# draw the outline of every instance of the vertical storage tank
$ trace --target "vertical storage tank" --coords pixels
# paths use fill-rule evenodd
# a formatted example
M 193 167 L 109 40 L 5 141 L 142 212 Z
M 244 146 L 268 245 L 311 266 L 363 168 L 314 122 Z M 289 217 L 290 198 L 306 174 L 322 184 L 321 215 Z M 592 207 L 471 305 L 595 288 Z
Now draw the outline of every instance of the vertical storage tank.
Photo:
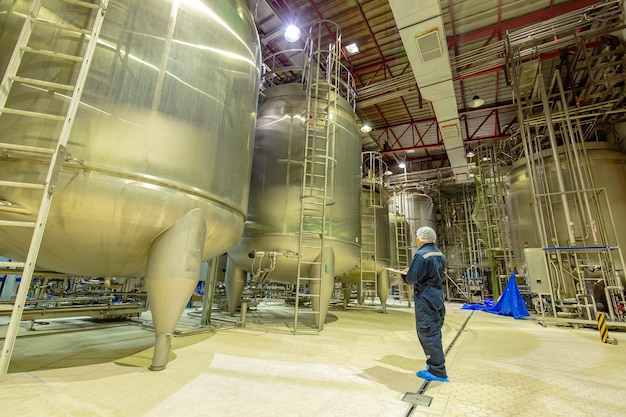
M 407 189 L 394 193 L 391 202 L 390 212 L 403 215 L 410 226 L 411 245 L 416 251 L 415 234 L 420 227 L 427 226 L 437 231 L 437 221 L 435 208 L 431 197 L 418 190 Z
M 342 282 L 344 290 L 344 305 L 349 301 L 351 290 L 350 286 L 356 284 L 359 292 L 359 302 L 363 302 L 364 295 L 362 291 L 374 285 L 376 279 L 376 294 L 380 300 L 383 312 L 386 312 L 386 302 L 389 291 L 389 273 L 387 269 L 391 263 L 389 228 L 388 197 L 387 190 L 378 184 L 363 182 L 361 196 L 361 233 L 362 239 L 361 256 L 357 265 L 352 269 L 339 277 L 338 282 Z
M 615 232 L 621 244 L 626 243 L 626 218 L 622 215 L 626 210 L 626 155 L 616 145 L 600 142 L 587 142 L 586 146 L 589 163 L 594 179 L 596 188 L 604 188 L 615 224 Z M 515 163 L 507 179 L 507 192 L 505 197 L 514 255 L 516 262 L 523 263 L 522 257 L 524 246 L 535 248 L 542 245 L 532 208 L 531 186 L 525 157 Z M 550 182 L 551 189 L 557 189 L 554 159 L 548 155 L 552 152 L 546 151 L 544 162 L 545 168 L 540 177 Z M 565 244 L 568 235 L 561 204 L 555 204 L 555 211 L 554 216 L 557 220 L 557 231 L 561 244 Z M 573 225 L 576 238 L 581 239 L 589 233 L 577 220 Z M 602 214 L 608 227 L 610 225 L 610 217 L 606 208 Z M 571 178 L 563 162 L 562 167 L 565 171 L 563 177 L 567 179 Z M 558 152 L 562 156 L 565 151 L 559 147 Z M 608 242 L 613 245 L 619 242 Z M 604 199 L 604 195 L 598 197 Z M 567 182 L 568 187 L 572 186 Z
M 578 150 L 585 156 L 579 158 L 575 166 L 567 163 L 566 156 L 571 151 L 562 146 L 542 151 L 540 178 L 551 199 L 548 205 L 544 197 L 538 205 L 531 195 L 531 184 L 525 159 L 517 162 L 513 167 L 508 179 L 508 193 L 506 200 L 515 260 L 522 265 L 527 261 L 528 281 L 532 292 L 550 294 L 554 299 L 554 316 L 586 316 L 591 320 L 595 319 L 589 308 L 597 309 L 602 304 L 611 320 L 617 320 L 615 305 L 624 297 L 623 259 L 620 246 L 626 239 L 626 224 L 623 214 L 626 209 L 626 155 L 615 145 L 602 142 L 589 142 L 585 144 L 586 150 Z M 545 215 L 547 206 L 550 210 L 550 216 L 542 216 L 546 237 L 541 239 L 534 209 L 539 207 Z M 548 272 L 536 268 L 541 266 L 531 249 L 525 253 L 524 245 L 539 249 Z M 590 169 L 594 181 L 586 180 L 585 188 L 579 185 L 584 183 L 575 175 L 581 169 Z M 562 190 L 573 190 L 560 194 L 553 191 L 560 190 L 556 173 L 560 165 Z M 559 165 L 555 161 L 554 154 L 558 155 Z M 548 274 L 549 280 L 540 279 Z
M 144 276 L 158 337 L 153 369 L 161 369 L 167 361 L 171 333 L 199 278 L 201 261 L 223 253 L 235 244 L 242 234 L 247 207 L 254 127 L 260 79 L 260 44 L 253 19 L 245 0 L 159 0 L 109 1 L 58 182 L 38 260 L 39 268 L 87 276 Z M 35 25 L 29 45 L 36 49 L 45 49 L 71 55 L 82 55 L 89 37 L 72 28 L 88 26 L 98 11 L 67 2 L 43 1 L 39 17 L 60 26 Z M 3 114 L 0 118 L 0 142 L 55 148 L 62 122 L 37 119 L 21 114 Z M 53 114 L 63 112 L 69 101 L 69 93 L 59 88 L 14 82 L 6 106 L 20 110 Z M 55 55 L 25 52 L 18 76 L 72 83 L 81 64 Z M 26 16 L 35 1 L 0 2 L 0 71 L 5 72 Z M 4 152 L 0 154 L 0 180 L 43 182 L 49 161 L 27 152 Z M 0 220 L 34 220 L 41 194 L 0 186 Z M 29 244 L 30 234 L 17 228 L 0 229 L 0 255 L 18 260 Z
M 252 260 L 248 255 L 253 251 L 257 254 L 277 254 L 276 261 L 266 278 L 271 282 L 296 283 L 297 275 L 298 238 L 301 216 L 300 198 L 303 172 L 302 162 L 304 158 L 305 130 L 302 118 L 305 111 L 306 94 L 301 83 L 291 83 L 271 87 L 265 91 L 265 99 L 260 103 L 257 124 L 248 218 L 242 239 L 230 250 L 226 278 L 230 313 L 235 311 L 246 280 L 245 272 L 253 272 L 253 261 L 257 269 L 270 268 L 270 258 Z M 333 115 L 337 127 L 336 134 L 334 204 L 328 206 L 326 224 L 326 242 L 334 252 L 334 276 L 341 275 L 357 264 L 360 252 L 360 164 L 361 146 L 360 137 L 352 107 L 343 97 L 338 97 L 338 114 Z M 313 261 L 318 254 L 302 253 L 303 260 Z

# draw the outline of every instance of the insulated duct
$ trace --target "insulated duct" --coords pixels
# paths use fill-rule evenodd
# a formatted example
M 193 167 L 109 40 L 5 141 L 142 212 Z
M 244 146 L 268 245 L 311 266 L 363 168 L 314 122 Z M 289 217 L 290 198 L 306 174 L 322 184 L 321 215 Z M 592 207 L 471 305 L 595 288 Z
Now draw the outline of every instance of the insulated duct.
M 468 181 L 468 166 L 465 156 L 465 150 L 461 134 L 455 95 L 442 15 L 439 0 L 389 0 L 390 5 L 411 66 L 422 97 L 430 101 L 434 111 L 454 176 L 457 181 Z

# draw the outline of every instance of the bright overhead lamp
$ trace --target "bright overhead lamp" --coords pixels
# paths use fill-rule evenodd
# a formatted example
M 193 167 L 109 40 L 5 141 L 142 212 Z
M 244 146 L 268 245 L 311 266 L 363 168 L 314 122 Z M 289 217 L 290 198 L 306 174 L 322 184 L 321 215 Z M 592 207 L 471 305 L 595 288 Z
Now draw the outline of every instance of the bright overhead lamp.
M 363 125 L 360 129 L 360 131 L 364 133 L 368 133 L 372 131 L 372 127 L 366 124 L 367 125 Z
M 387 169 L 384 173 L 384 175 L 388 176 L 393 174 L 393 172 L 391 170 Z
M 299 28 L 292 24 L 290 24 L 286 29 L 284 35 L 286 41 L 289 42 L 295 42 L 299 40 L 301 35 L 301 32 Z
M 360 51 L 356 43 L 352 43 L 345 46 L 346 50 L 349 54 L 356 54 L 360 52 Z
M 406 167 L 406 165 L 404 161 L 403 161 L 401 162 L 400 162 L 398 166 L 400 167 L 398 168 L 405 169 Z
M 471 158 L 475 156 L 475 153 L 474 152 L 470 150 L 466 155 L 467 158 Z
M 472 108 L 478 108 L 480 107 L 484 104 L 484 100 L 479 97 L 478 95 L 474 95 L 472 99 L 469 103 L 469 106 Z

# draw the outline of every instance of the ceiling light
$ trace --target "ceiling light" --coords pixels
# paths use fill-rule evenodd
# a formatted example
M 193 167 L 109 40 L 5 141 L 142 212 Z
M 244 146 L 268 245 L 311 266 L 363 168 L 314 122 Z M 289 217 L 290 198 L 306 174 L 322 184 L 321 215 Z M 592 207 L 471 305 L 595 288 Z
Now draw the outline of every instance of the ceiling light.
M 404 161 L 403 161 L 401 162 L 400 162 L 398 166 L 400 166 L 398 167 L 402 169 L 406 168 L 406 165 Z
M 350 54 L 356 54 L 360 52 L 358 47 L 355 42 L 345 46 L 347 52 Z
M 393 174 L 393 172 L 391 170 L 387 169 L 384 173 L 384 175 L 388 176 Z
M 372 127 L 368 125 L 363 125 L 360 129 L 360 131 L 364 133 L 368 133 L 372 131 Z
M 300 39 L 301 33 L 300 29 L 291 23 L 287 28 L 286 28 L 284 36 L 286 41 L 289 42 L 295 42 Z
M 484 100 L 479 97 L 478 95 L 474 95 L 472 101 L 469 102 L 469 106 L 472 108 L 477 108 L 481 107 L 484 103 Z
M 475 153 L 474 152 L 470 150 L 467 154 L 466 156 L 467 158 L 471 158 L 475 156 Z

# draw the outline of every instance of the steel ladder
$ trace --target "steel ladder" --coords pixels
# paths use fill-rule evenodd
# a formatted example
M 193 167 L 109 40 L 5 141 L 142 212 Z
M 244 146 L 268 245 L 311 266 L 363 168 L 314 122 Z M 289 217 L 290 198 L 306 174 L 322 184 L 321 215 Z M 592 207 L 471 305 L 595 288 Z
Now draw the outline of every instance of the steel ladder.
M 63 11 L 69 13 L 90 13 L 89 27 L 79 27 L 69 23 L 60 16 L 59 23 L 41 18 L 41 10 L 46 8 L 46 1 L 35 0 L 25 20 L 12 55 L 0 86 L 0 116 L 13 115 L 35 119 L 63 123 L 55 148 L 29 146 L 17 143 L 0 143 L 0 147 L 4 153 L 16 152 L 51 158 L 44 183 L 29 183 L 13 181 L 0 181 L 0 186 L 22 189 L 41 190 L 42 194 L 36 221 L 30 222 L 11 220 L 0 220 L 0 227 L 21 227 L 32 229 L 32 236 L 24 262 L 0 262 L 0 267 L 6 268 L 10 267 L 20 271 L 22 277 L 14 304 L 8 305 L 6 309 L 11 311 L 11 316 L 0 358 L 0 374 L 6 374 L 35 268 L 58 176 L 64 161 L 68 141 L 99 36 L 108 4 L 108 0 L 99 0 L 93 3 L 77 0 L 59 0 L 67 4 Z M 32 54 L 77 64 L 79 68 L 72 84 L 63 84 L 47 79 L 25 77 L 20 75 L 24 57 Z M 36 89 L 46 93 L 61 92 L 70 96 L 69 101 L 64 114 L 27 111 L 11 106 L 13 95 L 17 94 L 13 87 L 18 84 Z M 37 48 L 31 40 L 34 29 L 44 26 L 63 32 L 76 33 L 89 41 L 80 55 L 72 55 L 50 49 Z
M 295 298 L 294 332 L 298 332 L 300 306 L 307 300 L 313 302 L 314 297 L 320 301 L 320 310 L 324 309 L 321 303 L 324 292 L 325 252 L 327 248 L 326 237 L 329 233 L 328 214 L 328 207 L 334 203 L 335 168 L 337 161 L 335 157 L 335 140 L 337 128 L 338 102 L 339 97 L 341 37 L 337 26 L 336 42 L 325 45 L 321 35 L 327 30 L 323 23 L 319 22 L 311 28 L 307 46 L 305 73 L 303 78 L 306 95 L 306 107 L 304 117 L 305 140 L 300 201 L 301 205 L 298 241 L 298 256 Z M 323 325 L 319 311 L 313 311 L 316 331 L 322 331 Z M 319 290 L 315 293 L 309 290 L 312 284 L 317 284 Z M 311 261 L 311 254 L 318 254 L 315 259 Z

